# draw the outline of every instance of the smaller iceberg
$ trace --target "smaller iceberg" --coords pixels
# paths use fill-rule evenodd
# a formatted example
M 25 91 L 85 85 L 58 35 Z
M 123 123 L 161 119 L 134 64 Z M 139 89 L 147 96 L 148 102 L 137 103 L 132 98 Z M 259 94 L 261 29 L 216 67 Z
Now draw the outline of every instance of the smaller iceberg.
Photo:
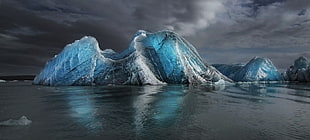
M 271 61 L 271 60 L 267 58 L 255 57 L 249 61 L 246 65 L 238 64 L 229 65 L 225 64 L 214 64 L 213 66 L 218 69 L 221 73 L 228 77 L 237 82 L 245 82 L 264 81 L 282 81 L 283 78 Z
M 288 68 L 286 72 L 282 73 L 283 76 L 285 80 L 290 81 L 308 82 L 310 82 L 310 64 L 308 58 L 307 58 L 303 56 L 300 57 L 294 61 L 294 64 Z
M 33 122 L 26 117 L 27 116 L 23 116 L 18 119 L 17 120 L 11 119 L 4 121 L 0 122 L 0 126 L 24 126 L 28 125 L 32 123 Z
M 5 80 L 1 80 L 0 78 L 0 83 L 7 82 Z

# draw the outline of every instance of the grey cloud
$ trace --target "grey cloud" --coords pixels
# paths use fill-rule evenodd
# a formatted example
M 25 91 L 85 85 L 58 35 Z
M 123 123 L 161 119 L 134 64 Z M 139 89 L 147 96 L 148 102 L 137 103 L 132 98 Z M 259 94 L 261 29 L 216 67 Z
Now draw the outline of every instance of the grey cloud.
M 0 40 L 3 41 L 16 40 L 18 40 L 18 38 L 7 34 L 4 34 L 0 33 Z
M 234 11 L 229 12 L 231 18 L 228 22 L 226 21 L 211 25 L 207 30 L 199 35 L 210 37 L 210 39 L 206 39 L 205 42 L 200 42 L 199 46 L 203 46 L 216 47 L 228 48 L 235 47 L 244 47 L 248 48 L 255 47 L 276 47 L 280 48 L 284 46 L 282 45 L 294 47 L 309 45 L 307 39 L 309 32 L 308 28 L 309 28 L 308 22 L 305 22 L 305 20 L 308 15 L 306 12 L 304 17 L 298 16 L 298 11 L 284 10 L 287 4 L 288 3 L 273 3 L 259 8 L 260 14 L 255 17 L 248 17 L 243 15 L 239 12 L 233 13 Z M 242 11 L 246 11 L 252 8 L 250 7 L 241 7 L 240 5 L 239 9 L 242 9 Z M 237 8 L 239 7 L 232 7 Z
M 34 36 L 42 34 L 44 34 L 44 32 L 33 30 L 32 28 L 28 27 L 19 27 L 17 28 L 6 30 L 7 33 L 14 35 L 21 35 L 30 36 Z
M 87 19 L 99 22 L 104 22 L 105 24 L 120 30 L 128 32 L 138 28 L 144 27 L 151 30 L 173 29 L 183 35 L 192 35 L 197 31 L 205 28 L 214 22 L 216 14 L 224 9 L 221 1 L 215 0 L 195 0 L 191 1 L 179 0 L 151 1 L 138 0 L 134 1 L 123 0 L 121 1 L 104 1 L 100 0 L 86 1 L 79 0 L 71 1 L 49 0 L 40 1 L 40 2 L 29 0 L 31 1 L 15 1 L 15 4 L 25 9 L 33 12 L 44 18 L 45 18 L 70 25 L 79 20 L 83 19 Z M 126 21 L 126 27 L 122 26 Z

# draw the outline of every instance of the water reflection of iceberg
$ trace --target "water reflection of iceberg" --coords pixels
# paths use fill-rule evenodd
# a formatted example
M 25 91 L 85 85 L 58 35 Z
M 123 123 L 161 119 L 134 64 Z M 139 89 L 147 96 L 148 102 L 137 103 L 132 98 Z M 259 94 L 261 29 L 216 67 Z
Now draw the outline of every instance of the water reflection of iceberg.
M 302 97 L 306 97 L 310 98 L 310 83 L 289 83 L 286 87 L 291 90 L 290 91 L 288 94 Z
M 303 83 L 289 83 L 285 84 L 281 83 L 238 83 L 235 85 L 231 86 L 227 86 L 224 92 L 220 92 L 224 95 L 231 97 L 240 99 L 244 99 L 250 101 L 258 102 L 267 101 L 271 102 L 272 100 L 270 99 L 283 99 L 298 102 L 306 103 L 310 103 L 310 98 L 303 98 L 306 97 L 310 97 L 309 90 L 309 86 Z
M 272 93 L 277 93 L 277 89 L 273 87 L 276 87 L 280 84 L 278 83 L 239 83 L 235 85 L 234 88 L 237 88 L 237 93 L 242 94 L 246 94 L 256 96 L 260 96 Z
M 144 94 L 142 94 L 136 98 L 133 102 L 133 106 L 135 110 L 134 122 L 137 135 L 149 135 L 145 134 L 143 130 L 148 129 L 167 128 L 173 125 L 177 119 L 178 114 L 181 109 L 181 105 L 183 101 L 183 96 L 187 93 L 186 86 L 182 86 L 178 85 L 179 86 L 144 86 L 140 92 Z
M 163 131 L 166 130 L 173 129 L 180 119 L 184 105 L 185 96 L 191 91 L 191 94 L 197 94 L 192 91 L 203 92 L 207 92 L 213 88 L 203 86 L 193 87 L 186 85 L 160 85 L 154 86 L 148 85 L 150 86 L 104 86 L 82 87 L 57 87 L 56 93 L 61 94 L 61 100 L 63 100 L 68 109 L 65 110 L 65 114 L 68 114 L 70 122 L 73 120 L 73 125 L 74 129 L 79 129 L 86 130 L 87 135 L 90 134 L 110 136 L 119 135 L 121 139 L 125 136 L 147 137 L 156 134 L 159 136 L 164 135 L 168 135 L 169 132 Z
M 100 120 L 96 117 L 97 115 L 97 109 L 95 105 L 94 99 L 96 96 L 92 87 L 63 87 L 58 89 L 58 92 L 60 92 L 64 93 L 66 98 L 68 107 L 69 107 L 70 113 L 69 115 L 73 118 L 73 120 L 77 122 L 84 127 L 90 130 L 97 130 L 101 128 L 102 128 L 102 124 Z

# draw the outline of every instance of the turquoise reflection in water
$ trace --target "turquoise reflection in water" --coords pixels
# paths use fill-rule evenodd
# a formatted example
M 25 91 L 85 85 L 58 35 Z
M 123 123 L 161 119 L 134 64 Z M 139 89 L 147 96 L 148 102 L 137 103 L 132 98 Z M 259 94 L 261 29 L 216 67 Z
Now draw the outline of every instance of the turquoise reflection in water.
M 80 125 L 88 129 L 93 130 L 97 130 L 102 128 L 102 124 L 101 120 L 97 118 L 97 113 L 98 115 L 97 109 L 95 106 L 94 98 L 97 97 L 95 96 L 93 87 L 82 87 L 74 86 L 76 87 L 71 86 L 73 87 L 65 87 L 57 88 L 57 92 L 59 92 L 65 94 L 66 99 L 70 114 L 74 121 L 78 122 Z
M 182 85 L 171 86 L 145 86 L 139 87 L 121 86 L 99 87 L 63 87 L 56 90 L 66 95 L 67 104 L 69 107 L 71 118 L 79 124 L 84 127 L 91 130 L 99 130 L 110 129 L 103 127 L 110 124 L 121 125 L 120 123 L 124 120 L 130 120 L 130 118 L 134 118 L 133 126 L 138 133 L 143 132 L 143 129 L 153 127 L 153 128 L 168 127 L 174 124 L 177 115 L 180 109 L 180 105 L 182 104 L 183 96 L 187 94 L 188 87 Z M 115 119 L 114 114 L 121 118 Z M 124 91 L 116 94 L 114 91 Z M 125 100 L 130 102 L 121 102 L 124 100 Z M 117 126 L 110 126 L 112 128 Z M 127 106 L 125 110 L 124 106 Z M 122 123 L 128 123 L 127 121 Z
M 170 87 L 165 87 L 165 90 L 161 92 L 158 92 L 156 97 L 153 103 L 150 104 L 153 106 L 154 106 L 154 112 L 152 118 L 156 120 L 157 122 L 158 123 L 169 124 L 173 122 L 175 120 L 176 114 L 182 102 L 183 96 L 185 95 L 184 88 L 185 87 L 179 86 L 172 86 Z
M 173 86 L 146 86 L 142 87 L 140 91 L 141 95 L 137 96 L 133 101 L 133 107 L 135 111 L 134 118 L 135 131 L 138 136 L 146 137 L 151 135 L 155 133 L 161 129 L 168 129 L 169 127 L 173 127 L 182 109 L 183 97 L 187 94 L 188 88 L 187 86 L 179 85 Z M 163 135 L 163 133 L 160 134 Z
M 149 136 L 151 132 L 165 128 L 173 127 L 182 111 L 184 103 L 184 98 L 190 90 L 194 95 L 193 91 L 201 92 L 212 91 L 215 87 L 203 86 L 196 87 L 185 85 L 165 85 L 153 86 L 147 85 L 149 86 L 104 86 L 82 87 L 58 87 L 54 92 L 63 94 L 67 105 L 70 118 L 75 122 L 74 125 L 78 125 L 88 130 L 96 135 L 102 133 L 107 133 L 116 129 L 123 132 L 131 129 L 135 131 L 135 135 L 142 136 Z

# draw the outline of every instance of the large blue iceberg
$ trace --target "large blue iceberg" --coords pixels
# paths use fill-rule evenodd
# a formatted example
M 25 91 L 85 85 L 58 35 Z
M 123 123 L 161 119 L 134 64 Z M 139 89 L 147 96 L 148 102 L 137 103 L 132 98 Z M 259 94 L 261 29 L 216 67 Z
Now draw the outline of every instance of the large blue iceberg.
M 227 64 L 214 64 L 213 66 L 216 68 L 225 75 L 233 80 L 237 82 L 245 82 L 264 81 L 282 81 L 283 78 L 271 61 L 270 59 L 258 57 L 255 57 L 249 61 L 246 65 L 236 64 L 229 65 Z
M 204 65 L 201 58 L 194 47 L 187 41 L 173 32 L 169 31 L 163 31 L 155 33 L 149 33 L 140 29 L 134 36 L 128 48 L 119 54 L 110 49 L 101 51 L 95 38 L 87 36 L 68 45 L 59 54 L 49 61 L 47 63 L 41 72 L 35 78 L 33 82 L 35 84 L 49 85 L 53 86 L 64 85 L 97 85 L 120 84 L 138 85 L 153 84 L 167 84 L 165 83 L 182 84 L 221 83 L 225 80 L 230 81 L 230 79 L 220 73 L 213 67 L 208 65 Z
M 285 80 L 290 81 L 309 82 L 310 82 L 310 63 L 307 57 L 302 56 L 295 60 L 294 65 L 290 66 L 287 70 L 287 71 L 283 73 L 283 76 Z

